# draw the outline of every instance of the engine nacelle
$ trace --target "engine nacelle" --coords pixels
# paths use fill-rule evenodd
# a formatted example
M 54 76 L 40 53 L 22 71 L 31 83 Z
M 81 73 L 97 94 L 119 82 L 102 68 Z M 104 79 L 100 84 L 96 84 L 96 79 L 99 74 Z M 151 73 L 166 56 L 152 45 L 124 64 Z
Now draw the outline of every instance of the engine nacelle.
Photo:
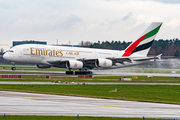
M 96 66 L 99 67 L 103 67 L 104 68 L 113 66 L 112 65 L 112 61 L 108 59 L 102 58 L 98 58 L 96 61 Z
M 42 69 L 47 69 L 52 67 L 48 65 L 47 65 L 36 65 L 37 68 Z
M 69 60 L 68 62 L 67 60 L 66 67 L 69 69 L 79 69 L 83 68 L 83 62 L 74 60 Z

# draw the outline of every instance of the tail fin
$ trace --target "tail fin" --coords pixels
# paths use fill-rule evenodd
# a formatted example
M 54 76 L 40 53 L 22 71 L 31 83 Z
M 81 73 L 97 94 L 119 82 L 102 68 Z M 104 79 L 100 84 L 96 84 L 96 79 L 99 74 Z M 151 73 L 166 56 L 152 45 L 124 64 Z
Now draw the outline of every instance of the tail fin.
M 137 53 L 142 56 L 147 56 L 148 53 L 150 48 L 151 48 L 153 42 L 162 24 L 162 22 L 153 22 L 143 33 L 137 40 L 129 45 L 125 50 L 124 54 L 121 56 L 126 57 L 132 55 L 133 53 Z

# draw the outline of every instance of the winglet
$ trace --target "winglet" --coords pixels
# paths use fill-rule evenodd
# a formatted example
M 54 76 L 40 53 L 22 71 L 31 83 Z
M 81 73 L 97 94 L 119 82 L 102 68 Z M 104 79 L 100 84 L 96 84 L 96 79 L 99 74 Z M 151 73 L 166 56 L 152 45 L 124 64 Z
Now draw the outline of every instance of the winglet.
M 156 57 L 160 60 L 161 60 L 161 58 L 162 54 L 160 54 Z

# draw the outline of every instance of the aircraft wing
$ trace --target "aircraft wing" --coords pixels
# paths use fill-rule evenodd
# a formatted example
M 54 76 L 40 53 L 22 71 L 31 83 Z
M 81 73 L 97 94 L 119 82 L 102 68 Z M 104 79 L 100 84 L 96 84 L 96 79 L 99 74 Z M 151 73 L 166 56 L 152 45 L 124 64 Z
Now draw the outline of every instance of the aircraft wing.
M 112 66 L 114 66 L 115 68 L 116 64 L 116 63 L 120 63 L 121 65 L 125 65 L 127 63 L 133 63 L 131 62 L 136 61 L 138 62 L 151 60 L 154 59 L 152 60 L 160 59 L 161 55 L 160 55 L 153 57 L 137 58 L 124 57 L 118 58 L 105 58 L 112 61 Z M 97 62 L 98 58 L 96 59 L 86 58 L 82 58 L 84 59 L 74 59 L 74 61 L 81 61 L 83 63 L 83 67 L 86 69 L 92 69 L 97 67 Z M 52 66 L 56 67 L 67 68 L 67 62 L 70 60 L 52 60 L 50 61 L 46 61 Z
M 96 68 L 95 64 L 95 60 L 97 59 L 77 59 L 77 61 L 79 61 L 83 62 L 84 67 L 87 69 L 93 69 L 95 66 Z M 48 63 L 55 67 L 58 67 L 67 68 L 66 63 L 67 65 L 68 60 L 62 60 L 64 61 L 58 60 L 54 60 L 50 61 L 47 61 Z
M 152 57 L 141 58 L 139 59 L 134 59 L 134 61 L 142 61 L 151 60 L 154 59 L 152 60 L 161 59 L 162 54 L 160 54 L 160 55 Z
M 132 60 L 129 58 L 124 57 L 122 58 L 106 58 L 112 60 L 114 66 L 115 64 L 116 63 L 124 64 L 124 62 L 127 62 L 132 63 Z
M 79 61 L 83 62 L 83 64 L 84 68 L 88 69 L 92 69 L 96 67 L 97 67 L 96 64 L 97 59 L 91 59 L 85 58 L 87 59 L 77 59 L 77 61 Z M 62 60 L 64 61 L 58 60 L 50 60 L 52 61 L 47 61 L 48 63 L 55 67 L 59 67 L 66 68 L 67 67 L 66 64 L 68 61 L 69 60 Z M 125 60 L 126 62 L 130 62 L 131 64 L 131 59 L 127 58 L 105 58 L 111 60 L 112 60 L 113 65 L 115 65 L 117 63 L 124 64 Z
M 150 60 L 155 59 L 153 60 L 158 59 L 160 58 L 156 57 L 149 57 L 147 58 L 135 59 L 133 60 L 136 61 L 143 61 Z
M 55 60 L 53 61 L 46 61 L 54 67 L 57 67 L 66 68 L 66 62 L 68 61 Z

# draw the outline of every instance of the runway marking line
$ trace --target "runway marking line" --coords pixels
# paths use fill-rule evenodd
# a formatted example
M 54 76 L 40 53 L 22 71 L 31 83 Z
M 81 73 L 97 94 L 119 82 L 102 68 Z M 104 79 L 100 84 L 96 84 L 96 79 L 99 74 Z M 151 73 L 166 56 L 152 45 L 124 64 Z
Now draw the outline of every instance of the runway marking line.
M 44 99 L 34 98 L 23 98 L 21 99 L 32 100 L 42 100 Z
M 125 108 L 125 106 L 115 106 L 103 105 L 98 105 L 101 107 L 116 107 L 121 108 Z

